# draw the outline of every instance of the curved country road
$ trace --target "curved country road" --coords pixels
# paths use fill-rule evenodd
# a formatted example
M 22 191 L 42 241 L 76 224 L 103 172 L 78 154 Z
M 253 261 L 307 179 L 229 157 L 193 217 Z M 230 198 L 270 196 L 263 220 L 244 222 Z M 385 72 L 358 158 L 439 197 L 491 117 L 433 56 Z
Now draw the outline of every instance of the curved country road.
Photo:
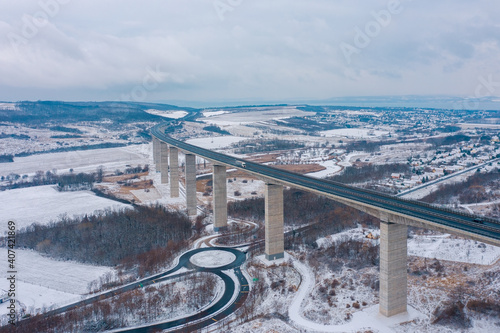
M 220 277 L 224 283 L 224 292 L 222 296 L 219 300 L 202 311 L 193 315 L 183 318 L 146 325 L 133 328 L 122 328 L 113 330 L 112 332 L 149 332 L 157 330 L 171 329 L 177 327 L 181 330 L 190 329 L 198 329 L 209 325 L 222 319 L 231 314 L 240 306 L 244 303 L 249 291 L 249 285 L 247 280 L 239 268 L 246 261 L 246 253 L 233 248 L 217 247 L 210 247 L 208 248 L 200 248 L 188 251 L 180 256 L 178 264 L 173 268 L 167 271 L 118 288 L 47 312 L 42 315 L 47 317 L 63 313 L 70 310 L 112 297 L 125 292 L 157 283 L 198 272 L 210 272 Z M 229 252 L 236 256 L 231 263 L 215 268 L 209 268 L 197 266 L 190 261 L 191 257 L 197 253 L 216 250 Z M 230 276 L 222 271 L 233 270 L 237 278 L 239 291 L 233 301 L 233 296 L 237 287 L 235 281 Z M 183 266 L 191 270 L 177 274 L 172 274 L 182 268 Z

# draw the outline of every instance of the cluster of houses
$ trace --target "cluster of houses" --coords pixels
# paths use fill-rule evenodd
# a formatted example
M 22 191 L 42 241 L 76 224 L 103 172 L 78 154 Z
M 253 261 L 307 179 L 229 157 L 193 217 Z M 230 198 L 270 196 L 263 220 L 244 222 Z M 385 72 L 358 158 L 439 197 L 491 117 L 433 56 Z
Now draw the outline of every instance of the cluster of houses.
M 492 161 L 491 163 L 499 164 L 500 162 L 492 160 L 500 159 L 500 147 L 498 137 L 494 137 L 490 145 L 484 145 L 479 147 L 472 145 L 464 145 L 447 152 L 439 153 L 434 157 L 410 162 L 416 174 L 413 174 L 409 177 L 403 174 L 395 173 L 391 174 L 391 180 L 385 185 L 400 190 L 411 188 L 432 180 L 475 166 L 487 163 L 488 161 Z

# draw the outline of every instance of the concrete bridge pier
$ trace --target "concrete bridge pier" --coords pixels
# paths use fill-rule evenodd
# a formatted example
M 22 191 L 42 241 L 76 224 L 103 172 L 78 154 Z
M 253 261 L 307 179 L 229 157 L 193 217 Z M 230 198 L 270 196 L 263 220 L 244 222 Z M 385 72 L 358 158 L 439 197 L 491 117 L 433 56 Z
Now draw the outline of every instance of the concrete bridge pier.
M 192 154 L 185 154 L 185 166 L 186 194 L 187 208 L 187 212 L 189 216 L 197 216 L 197 207 L 196 184 L 196 156 Z
M 160 162 L 161 182 L 162 184 L 167 183 L 168 183 L 168 146 L 165 142 L 160 142 Z
M 160 173 L 162 168 L 161 163 L 162 165 L 161 156 L 162 142 L 158 139 L 157 140 L 156 158 L 156 171 Z
M 218 165 L 213 165 L 213 203 L 214 225 L 214 230 L 217 232 L 227 227 L 227 187 L 226 170 L 226 166 Z
M 169 150 L 170 156 L 170 195 L 172 198 L 177 197 L 179 197 L 179 176 L 178 153 L 178 148 L 171 146 Z
M 397 224 L 381 220 L 380 227 L 380 270 L 379 313 L 388 317 L 407 311 L 407 225 Z
M 272 260 L 279 259 L 284 257 L 284 232 L 283 197 L 283 185 L 266 184 L 265 189 L 265 256 L 267 260 Z
M 153 137 L 152 144 L 153 142 L 153 161 L 155 165 L 155 169 L 157 173 L 159 170 L 158 165 L 159 161 L 159 157 L 158 153 L 159 149 L 158 145 L 159 141 L 156 137 Z

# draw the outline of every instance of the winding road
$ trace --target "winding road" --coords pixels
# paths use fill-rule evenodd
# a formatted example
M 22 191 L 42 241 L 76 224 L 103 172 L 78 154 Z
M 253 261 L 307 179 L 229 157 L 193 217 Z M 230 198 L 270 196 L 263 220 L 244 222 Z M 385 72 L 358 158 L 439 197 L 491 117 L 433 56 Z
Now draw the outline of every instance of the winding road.
M 130 328 L 125 328 L 112 330 L 111 332 L 149 332 L 157 330 L 173 329 L 177 327 L 183 330 L 189 327 L 189 329 L 199 329 L 213 324 L 231 314 L 244 303 L 249 291 L 249 283 L 241 271 L 240 266 L 246 261 L 246 253 L 233 248 L 219 247 L 208 247 L 194 249 L 186 252 L 179 257 L 177 265 L 169 270 L 97 295 L 47 312 L 42 315 L 46 318 L 66 312 L 84 306 L 113 297 L 126 292 L 198 272 L 208 272 L 216 275 L 224 282 L 224 291 L 221 297 L 217 301 L 198 313 L 179 319 L 171 320 Z M 200 252 L 221 251 L 231 253 L 234 257 L 231 262 L 215 267 L 206 267 L 197 265 L 191 259 Z M 237 283 L 225 271 L 233 270 Z M 174 274 L 184 267 L 189 271 Z M 236 298 L 234 296 L 237 291 Z

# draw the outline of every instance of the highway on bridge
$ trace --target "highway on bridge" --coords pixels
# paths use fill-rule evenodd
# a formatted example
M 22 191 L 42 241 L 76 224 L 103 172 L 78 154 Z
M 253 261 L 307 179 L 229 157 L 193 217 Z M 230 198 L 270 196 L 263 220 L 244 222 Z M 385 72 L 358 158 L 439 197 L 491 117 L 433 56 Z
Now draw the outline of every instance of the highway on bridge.
M 237 158 L 195 146 L 173 138 L 165 133 L 169 123 L 157 125 L 151 129 L 151 133 L 160 140 L 179 149 L 185 153 L 196 155 L 218 164 L 237 168 L 258 176 L 267 182 L 301 189 L 319 194 L 345 203 L 374 209 L 426 224 L 432 229 L 433 226 L 463 235 L 477 235 L 482 240 L 494 245 L 500 246 L 500 221 L 494 219 L 477 216 L 413 200 L 405 199 L 377 192 L 346 185 L 341 183 L 314 178 Z

